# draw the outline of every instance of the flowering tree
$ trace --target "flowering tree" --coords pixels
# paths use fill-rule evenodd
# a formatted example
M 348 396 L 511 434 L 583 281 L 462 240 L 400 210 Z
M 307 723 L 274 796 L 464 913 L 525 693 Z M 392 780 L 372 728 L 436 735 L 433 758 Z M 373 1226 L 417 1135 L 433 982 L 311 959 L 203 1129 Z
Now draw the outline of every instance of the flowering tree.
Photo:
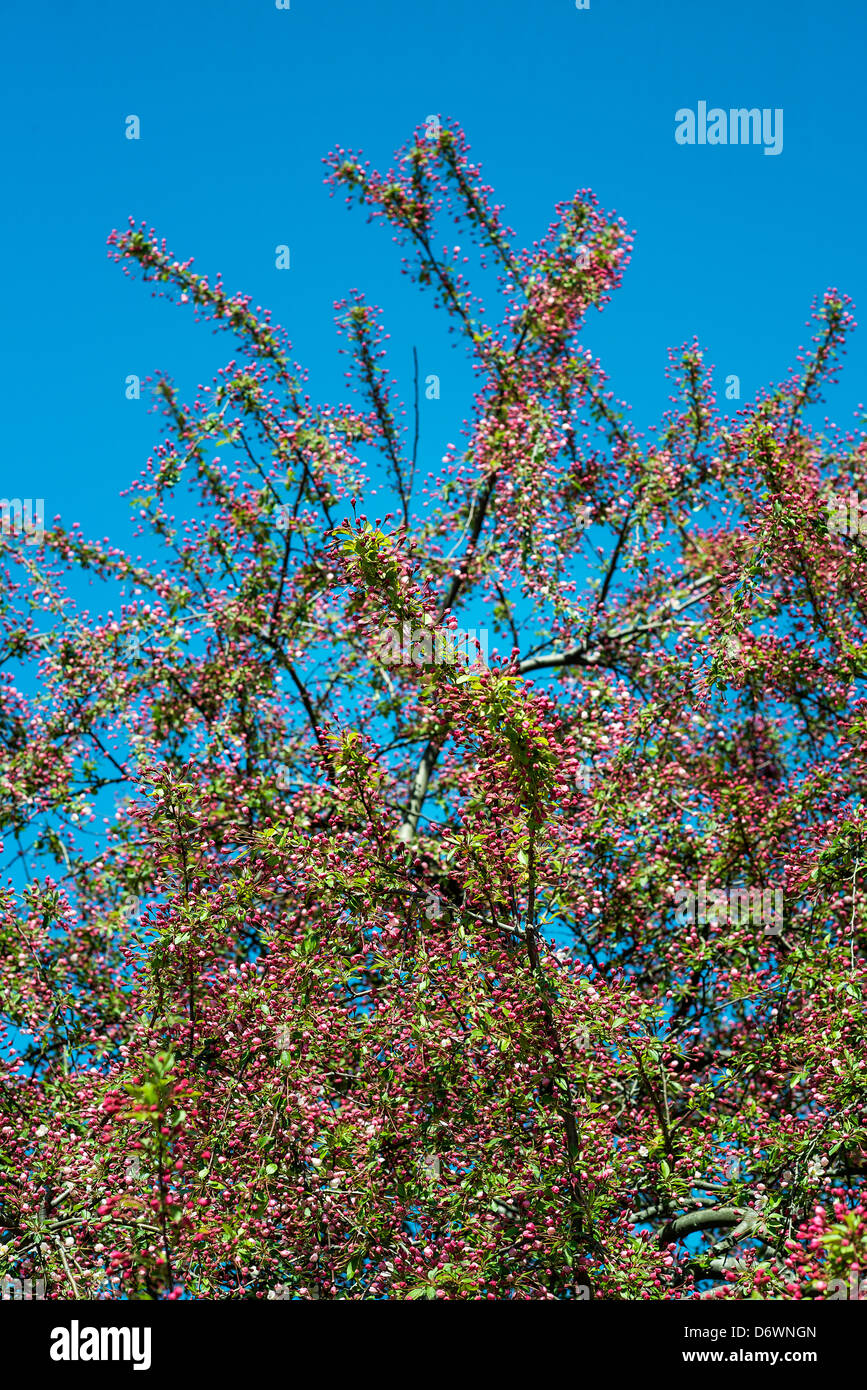
M 804 417 L 833 376 L 853 317 L 836 290 L 818 304 L 813 346 L 786 380 L 724 424 L 699 346 L 672 355 L 673 404 L 653 440 L 638 436 L 579 337 L 588 309 L 603 307 L 628 264 L 631 236 L 584 191 L 559 208 L 545 239 L 520 252 L 456 127 L 418 133 L 385 177 L 342 149 L 328 159 L 329 182 L 395 231 L 407 273 L 432 294 L 471 356 L 478 384 L 463 444 L 434 468 L 419 450 L 419 413 L 398 407 L 379 315 L 359 294 L 336 305 L 350 360 L 354 404 L 315 406 L 282 332 L 135 225 L 108 238 L 114 259 L 240 342 L 209 398 L 184 404 L 167 375 L 157 381 L 166 434 L 132 493 L 150 549 L 147 563 L 55 523 L 39 550 L 3 535 L 0 832 L 11 876 L 0 898 L 2 1062 L 1 1274 L 43 1280 L 47 1297 L 652 1299 L 835 1296 L 866 1265 L 864 754 L 867 590 L 856 497 L 867 490 L 866 435 L 815 430 Z M 499 300 L 489 313 L 440 239 L 445 219 L 457 224 Z M 68 588 L 83 573 L 121 607 L 100 618 L 78 608 Z M 838 509 L 854 488 L 855 522 L 843 535 Z

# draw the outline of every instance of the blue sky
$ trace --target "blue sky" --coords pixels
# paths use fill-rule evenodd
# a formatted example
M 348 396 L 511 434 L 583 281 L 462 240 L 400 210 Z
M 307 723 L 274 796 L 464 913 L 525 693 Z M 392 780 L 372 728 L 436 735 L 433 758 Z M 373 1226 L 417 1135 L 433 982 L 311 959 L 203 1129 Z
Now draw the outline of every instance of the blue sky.
M 6 70 L 0 94 L 4 137 L 5 332 L 0 350 L 7 408 L 0 495 L 45 497 L 46 515 L 122 543 L 131 537 L 127 502 L 118 495 L 139 472 L 158 436 L 158 417 L 123 396 L 126 375 L 166 368 L 186 398 L 235 352 L 232 343 L 129 279 L 106 256 L 105 239 L 131 215 L 154 226 L 178 257 L 268 307 L 288 331 L 317 400 L 340 395 L 345 359 L 338 356 L 331 303 L 356 286 L 384 307 L 398 380 L 410 391 L 412 343 L 419 348 L 421 371 L 441 377 L 441 399 L 424 403 L 421 463 L 435 467 L 469 410 L 468 376 L 429 300 L 399 275 L 400 254 L 387 231 L 328 195 L 321 158 L 338 143 L 382 165 L 430 113 L 460 122 L 521 243 L 543 236 L 558 201 L 587 185 L 636 232 L 636 249 L 622 288 L 604 314 L 591 317 L 585 345 L 600 353 L 616 394 L 633 403 L 635 424 L 649 427 L 667 406 L 666 350 L 697 334 L 722 383 L 729 372 L 740 376 L 743 401 L 792 366 L 812 298 L 834 284 L 864 305 L 865 143 L 861 100 L 867 20 L 860 4 L 743 0 L 712 7 L 689 0 L 596 0 L 579 12 L 573 0 L 293 1 L 286 12 L 269 0 L 153 0 L 147 7 L 49 2 L 6 11 Z M 775 158 L 758 147 L 680 147 L 674 139 L 676 109 L 709 105 L 784 109 L 784 148 Z M 841 424 L 864 397 L 867 334 L 858 333 L 827 412 Z M 275 246 L 290 245 L 291 270 L 275 269 Z M 141 140 L 125 139 L 125 117 L 140 117 Z

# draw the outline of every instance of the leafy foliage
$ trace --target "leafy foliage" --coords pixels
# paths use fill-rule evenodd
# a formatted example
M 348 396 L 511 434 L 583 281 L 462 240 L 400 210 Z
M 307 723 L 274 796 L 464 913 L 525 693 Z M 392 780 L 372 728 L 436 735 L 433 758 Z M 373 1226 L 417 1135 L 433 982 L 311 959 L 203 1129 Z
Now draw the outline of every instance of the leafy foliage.
M 603 307 L 627 266 L 632 237 L 581 190 L 532 249 L 518 251 L 458 128 L 432 139 L 417 135 L 385 176 L 342 149 L 329 159 L 330 183 L 395 231 L 409 276 L 435 299 L 470 354 L 479 383 L 463 446 L 421 476 L 418 433 L 400 424 L 379 315 L 358 296 L 336 308 L 353 362 L 354 405 L 314 406 L 282 331 L 136 226 L 108 238 L 114 260 L 239 341 L 210 398 L 184 405 L 168 376 L 156 386 L 166 434 L 131 493 L 156 561 L 150 564 L 56 524 L 39 552 L 0 537 L 0 833 L 9 868 L 26 869 L 27 886 L 0 893 L 0 1005 L 4 1042 L 0 1095 L 0 1273 L 45 1279 L 49 1297 L 551 1298 L 820 1297 L 865 1262 L 865 948 L 863 812 L 867 586 L 860 543 L 827 527 L 827 494 L 867 488 L 866 435 L 819 433 L 804 418 L 834 376 L 853 317 L 835 289 L 817 305 L 813 349 L 789 378 L 725 423 L 697 343 L 672 356 L 673 404 L 652 441 L 638 436 L 579 338 L 588 309 Z M 677 913 L 678 892 L 785 894 L 781 929 L 747 912 Z M 498 274 L 498 310 L 489 314 L 450 252 L 434 247 L 441 220 L 475 245 L 483 274 Z M 440 633 L 442 660 L 383 660 L 383 632 Z M 67 588 L 82 573 L 122 598 L 119 616 L 80 611 Z M 489 663 L 453 661 L 459 617 L 497 640 Z M 371 520 L 364 509 L 378 454 L 395 510 Z M 119 799 L 92 850 L 85 837 L 114 791 Z

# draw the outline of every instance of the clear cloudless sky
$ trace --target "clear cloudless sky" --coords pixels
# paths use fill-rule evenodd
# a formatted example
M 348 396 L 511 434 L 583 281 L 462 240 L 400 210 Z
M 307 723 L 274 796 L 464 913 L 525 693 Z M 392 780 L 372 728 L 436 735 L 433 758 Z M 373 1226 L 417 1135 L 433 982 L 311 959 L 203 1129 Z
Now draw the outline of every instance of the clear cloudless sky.
M 186 310 L 157 299 L 106 257 L 106 236 L 132 216 L 153 226 L 175 255 L 267 307 L 288 331 L 315 400 L 335 399 L 344 369 L 332 320 L 332 302 L 357 286 L 385 310 L 398 380 L 409 395 L 412 344 L 420 350 L 421 370 L 441 377 L 441 399 L 423 404 L 422 463 L 434 468 L 470 408 L 469 379 L 428 297 L 403 280 L 390 234 L 324 188 L 322 156 L 339 144 L 383 166 L 430 113 L 461 123 L 521 245 L 545 234 L 556 203 L 587 186 L 637 234 L 635 255 L 609 308 L 590 320 L 585 344 L 600 355 L 617 396 L 632 402 L 635 424 L 649 430 L 668 404 L 667 350 L 697 335 L 721 387 L 729 372 L 740 376 L 743 403 L 793 366 L 813 297 L 834 285 L 865 308 L 865 8 L 861 0 L 738 0 L 712 5 L 695 0 L 592 0 L 586 11 L 568 0 L 297 0 L 282 11 L 270 0 L 152 0 L 148 5 L 43 3 L 8 5 L 3 23 L 2 140 L 3 335 L 0 344 L 5 421 L 0 496 L 44 497 L 46 516 L 125 544 L 131 536 L 128 503 L 118 495 L 140 471 L 159 436 L 159 417 L 123 395 L 127 375 L 169 371 L 186 400 L 238 351 L 228 334 L 215 337 Z M 777 157 L 758 147 L 681 147 L 674 140 L 676 109 L 707 105 L 784 109 L 784 145 Z M 855 338 L 826 412 L 842 425 L 866 396 L 867 323 Z M 290 246 L 291 270 L 275 269 L 277 245 Z M 141 139 L 126 139 L 126 117 L 140 117 Z

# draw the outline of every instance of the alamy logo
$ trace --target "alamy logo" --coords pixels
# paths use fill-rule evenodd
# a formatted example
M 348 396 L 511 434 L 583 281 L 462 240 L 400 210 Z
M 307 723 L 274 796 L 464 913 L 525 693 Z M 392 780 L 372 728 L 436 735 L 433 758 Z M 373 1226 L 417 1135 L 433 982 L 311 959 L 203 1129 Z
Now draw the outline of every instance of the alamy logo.
M 385 665 L 480 665 L 488 667 L 488 634 L 486 629 L 464 631 L 458 628 L 439 628 L 423 627 L 413 630 L 407 621 L 400 629 L 388 628 L 378 638 L 377 657 Z
M 859 1280 L 857 1271 L 853 1268 L 850 1272 L 848 1285 L 842 1278 L 832 1278 L 825 1286 L 825 1297 L 830 1301 L 849 1299 L 859 1301 L 867 1299 L 867 1279 Z
M 783 149 L 783 109 L 733 108 L 728 111 L 721 108 L 707 109 L 706 101 L 698 101 L 697 113 L 690 108 L 679 108 L 675 114 L 675 140 L 682 145 L 764 144 L 764 155 L 779 155 Z
M 16 1301 L 43 1300 L 45 1296 L 45 1280 L 28 1278 L 23 1280 L 9 1276 L 3 1276 L 0 1280 L 0 1301 Z
M 69 1327 L 54 1327 L 51 1332 L 50 1358 L 56 1362 L 83 1361 L 132 1361 L 134 1370 L 148 1370 L 151 1364 L 151 1329 L 147 1327 L 80 1327 L 78 1320 L 73 1319 Z
M 135 662 L 140 660 L 142 655 L 142 646 L 141 637 L 138 632 L 134 632 L 124 634 L 121 640 L 121 651 L 126 660 Z
M 0 531 L 7 535 L 24 535 L 28 545 L 40 544 L 44 537 L 44 499 L 34 499 L 2 498 L 0 502 Z
M 866 544 L 860 537 L 867 536 L 867 514 L 861 511 L 863 505 L 858 495 L 853 491 L 847 495 L 843 494 L 830 493 L 825 500 L 828 513 L 828 528 L 830 532 L 857 538 L 860 545 Z
M 687 887 L 677 889 L 674 896 L 677 904 L 676 919 L 680 924 L 727 923 L 738 925 L 751 921 L 755 925 L 763 925 L 765 935 L 778 935 L 782 932 L 783 916 L 783 889 L 741 887 L 708 889 L 706 882 L 701 882 L 696 893 Z

